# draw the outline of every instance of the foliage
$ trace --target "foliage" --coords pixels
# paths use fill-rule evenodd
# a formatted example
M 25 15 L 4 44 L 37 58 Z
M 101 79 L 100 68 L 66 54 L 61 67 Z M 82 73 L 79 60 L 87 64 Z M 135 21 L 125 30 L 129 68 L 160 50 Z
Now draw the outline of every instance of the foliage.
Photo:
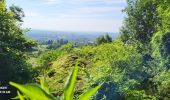
M 155 83 L 156 84 L 158 85 L 157 89 L 158 87 L 157 94 L 157 98 L 164 100 L 166 100 L 170 99 L 170 90 L 169 92 L 170 86 L 170 80 L 169 82 L 170 78 L 170 70 L 168 70 L 168 71 L 160 73 L 160 74 L 155 76 L 153 80 Z
M 134 79 L 134 80 L 138 81 L 142 81 L 147 75 L 147 74 L 143 72 L 146 71 L 146 67 L 142 66 L 142 59 L 141 55 L 137 52 L 135 46 L 129 45 L 125 45 L 122 41 L 118 40 L 111 43 L 107 43 L 96 46 L 86 46 L 75 48 L 69 52 L 68 52 L 63 55 L 60 53 L 61 55 L 57 57 L 57 59 L 53 61 L 50 68 L 47 72 L 47 83 L 50 87 L 51 88 L 56 88 L 52 90 L 54 90 L 56 95 L 60 95 L 64 90 L 62 89 L 63 83 L 67 74 L 70 70 L 70 66 L 76 64 L 74 63 L 78 60 L 79 61 L 81 66 L 78 78 L 80 78 L 79 79 L 76 85 L 76 94 L 79 94 L 86 89 L 93 87 L 91 85 L 83 87 L 82 88 L 82 84 L 85 84 L 89 82 L 92 84 L 100 83 L 105 82 L 118 83 L 111 91 L 105 91 L 104 87 L 102 87 L 100 91 L 103 91 L 102 94 L 109 93 L 116 91 L 121 94 L 125 92 L 127 90 L 124 88 L 129 88 L 133 85 L 135 85 L 135 82 L 131 81 L 131 84 L 128 84 L 128 80 Z M 107 86 L 106 88 L 110 87 L 111 86 Z M 63 48 L 59 48 L 59 50 L 61 49 Z
M 10 82 L 10 86 L 11 85 L 15 87 L 23 93 L 21 95 L 19 91 L 18 93 L 18 96 L 13 99 L 18 99 L 22 100 L 26 99 L 33 100 L 59 100 L 63 98 L 61 97 L 62 98 L 52 96 L 52 95 L 47 88 L 44 83 L 42 79 L 41 81 L 41 85 L 40 86 L 36 84 L 27 84 L 23 86 L 19 84 L 12 82 Z M 76 65 L 73 70 L 70 76 L 67 81 L 64 92 L 63 99 L 64 100 L 72 100 L 73 98 L 73 92 L 76 80 L 78 69 L 78 65 Z M 87 100 L 102 86 L 100 85 L 90 90 L 83 94 L 79 97 L 79 100 Z
M 169 34 L 170 30 L 168 29 L 170 29 L 170 25 L 169 22 L 170 24 L 169 17 L 170 7 L 168 6 L 170 3 L 169 1 L 165 0 L 164 1 L 160 2 L 162 1 L 154 1 L 152 2 L 158 3 L 157 9 L 158 15 L 159 13 L 158 17 L 161 19 L 161 23 L 158 26 L 158 32 L 153 36 L 152 40 L 151 44 L 152 42 L 153 52 L 153 56 L 158 60 L 159 60 L 161 65 L 159 66 L 169 67 L 169 37 L 170 39 Z
M 25 17 L 25 15 L 22 8 L 21 8 L 17 6 L 12 5 L 11 7 L 10 5 L 10 11 L 14 13 L 14 16 L 13 17 L 18 20 L 18 21 L 23 22 L 23 19 L 21 18 Z
M 61 52 L 59 52 L 56 50 L 51 50 L 49 51 L 48 51 L 44 53 L 39 56 L 40 62 L 41 62 L 43 66 L 47 66 L 49 62 L 50 62 L 56 59 L 60 53 Z
M 60 39 L 56 40 L 52 40 L 44 41 L 39 41 L 39 44 L 43 45 L 47 45 L 47 49 L 56 49 L 62 46 L 63 45 L 68 43 L 68 40 Z
M 105 99 L 108 100 L 116 100 L 120 99 L 127 100 L 169 100 L 170 98 L 170 60 L 170 0 L 127 0 L 127 7 L 123 10 L 127 15 L 125 19 L 124 24 L 120 31 L 120 37 L 112 41 L 112 38 L 107 34 L 96 39 L 96 45 L 77 45 L 69 43 L 65 44 L 63 40 L 58 41 L 59 43 L 64 45 L 56 49 L 54 41 L 47 41 L 48 47 L 50 50 L 38 56 L 39 64 L 35 67 L 39 72 L 39 77 L 45 76 L 45 79 L 41 79 L 40 85 L 34 84 L 27 84 L 23 86 L 12 82 L 10 84 L 18 88 L 21 92 L 17 92 L 18 96 L 21 100 L 26 98 L 35 99 L 61 99 L 68 100 L 77 99 L 84 100 L 88 99 L 101 100 Z M 26 39 L 23 34 L 25 30 L 21 29 L 22 18 L 24 15 L 21 8 L 12 6 L 8 11 L 4 2 L 0 0 L 0 59 L 2 67 L 0 71 L 2 79 L 22 81 L 25 81 L 35 74 L 29 74 L 33 69 L 28 65 L 27 54 L 34 44 L 31 40 Z M 68 74 L 73 67 L 71 66 L 75 66 L 68 80 L 67 78 Z M 91 96 L 98 90 L 98 92 L 92 98 Z M 67 81 L 65 86 L 63 88 L 65 81 Z M 47 51 L 40 48 L 43 51 Z M 5 76 L 7 72 L 8 76 Z
M 168 74 L 169 66 L 170 62 L 169 57 L 169 35 L 170 23 L 169 18 L 170 6 L 169 8 L 170 3 L 169 0 L 137 0 L 133 1 L 129 0 L 128 2 L 128 6 L 125 11 L 127 12 L 128 16 L 125 20 L 125 27 L 122 28 L 121 33 L 122 33 L 121 37 L 124 42 L 132 44 L 137 44 L 139 40 L 139 44 L 142 43 L 142 52 L 140 50 L 138 51 L 142 53 L 143 51 L 148 52 L 150 56 L 150 59 L 145 62 L 146 66 L 151 68 L 150 70 L 155 73 L 149 74 L 151 76 L 147 78 L 140 83 L 144 86 L 142 86 L 146 93 L 147 94 L 152 95 L 156 97 L 156 99 L 163 99 L 165 100 L 170 97 L 168 97 L 169 92 L 167 91 L 165 92 L 161 91 L 160 93 L 160 90 L 167 90 L 169 89 L 169 85 L 167 81 L 169 76 L 167 76 Z M 160 81 L 162 77 L 166 77 L 166 79 L 162 82 Z M 130 41 L 137 41 L 136 43 L 132 42 Z M 143 49 L 143 48 L 147 47 L 147 49 Z M 162 84 L 164 84 L 164 87 L 162 87 Z M 164 82 L 167 84 L 165 86 Z M 147 86 L 145 85 L 143 84 L 147 84 Z M 153 63 L 155 64 L 150 64 Z M 156 67 L 151 67 L 154 66 Z
M 103 35 L 105 36 L 98 36 L 100 37 L 96 38 L 96 42 L 97 44 L 108 43 L 112 42 L 112 38 L 107 34 Z
M 41 67 L 40 70 L 42 71 L 43 70 L 47 70 L 50 65 L 51 62 L 56 60 L 58 57 L 70 52 L 71 52 L 71 51 L 74 47 L 74 45 L 70 43 L 66 44 L 62 46 L 58 49 L 56 50 L 52 49 L 46 52 L 41 54 L 42 55 L 39 55 L 38 59 L 41 65 L 39 66 Z
M 154 3 L 150 0 L 146 3 L 145 4 L 142 2 L 146 0 L 127 0 L 127 6 L 124 10 L 124 11 L 127 15 L 127 16 L 124 21 L 124 24 L 120 31 L 122 41 L 124 41 L 126 43 L 135 43 L 133 44 L 140 43 L 138 44 L 139 46 L 141 42 L 143 44 L 142 47 L 139 48 L 144 49 L 144 47 L 150 48 L 149 44 L 151 40 L 152 37 L 157 30 L 157 23 L 158 25 L 160 18 L 159 20 L 158 15 L 156 11 L 156 3 Z
M 78 65 L 76 65 L 73 71 L 70 76 L 70 77 L 67 82 L 64 90 L 64 100 L 72 100 L 73 98 L 73 92 L 76 80 L 78 69 Z
M 145 92 L 144 90 L 140 91 L 135 90 L 131 90 L 126 93 L 124 98 L 126 98 L 126 100 L 145 100 L 143 99 L 148 100 L 155 100 L 157 99 L 151 96 L 148 96 Z
M 21 28 L 21 24 L 19 20 L 19 19 L 16 18 L 17 15 L 15 14 L 22 12 L 22 9 L 14 7 L 9 10 L 6 6 L 5 0 L 1 0 L 0 3 L 0 81 L 3 83 L 0 85 L 7 85 L 9 81 L 15 81 L 23 83 L 25 82 L 32 81 L 33 78 L 35 74 L 34 69 L 32 69 L 30 64 L 26 61 L 29 56 L 28 57 L 28 52 L 35 44 L 32 40 L 25 38 L 24 34 L 25 30 Z M 13 91 L 15 90 L 9 87 L 12 93 L 6 98 L 2 98 L 4 99 L 8 99 L 11 95 L 14 95 Z M 22 17 L 21 15 L 20 18 Z
M 1 19 L 0 26 L 0 62 L 1 60 L 0 67 L 1 65 L 0 71 L 1 75 L 0 76 L 1 81 L 6 82 L 7 82 L 10 80 L 14 80 L 22 82 L 26 81 L 28 78 L 28 80 L 31 78 L 29 74 L 29 73 L 32 69 L 28 66 L 30 66 L 27 62 L 26 64 L 27 53 L 34 45 L 34 42 L 31 40 L 25 38 L 24 35 L 24 31 L 26 31 L 22 29 L 17 19 L 14 18 L 14 13 L 10 11 L 8 11 L 4 1 L 0 1 L 0 21 Z

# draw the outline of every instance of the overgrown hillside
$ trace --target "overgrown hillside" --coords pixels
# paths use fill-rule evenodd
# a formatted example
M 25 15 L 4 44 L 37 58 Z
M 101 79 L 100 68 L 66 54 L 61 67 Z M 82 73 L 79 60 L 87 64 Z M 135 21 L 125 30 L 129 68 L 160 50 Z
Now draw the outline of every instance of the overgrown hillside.
M 112 43 L 100 44 L 102 45 L 95 46 L 91 46 L 75 47 L 72 45 L 65 45 L 58 50 L 54 51 L 51 53 L 53 51 L 50 51 L 42 55 L 41 55 L 40 59 L 43 60 L 44 58 L 45 62 L 48 57 L 56 56 L 55 57 L 57 58 L 53 59 L 52 59 L 51 63 L 47 62 L 50 64 L 47 69 L 43 69 L 48 72 L 46 72 L 47 77 L 47 81 L 49 81 L 49 86 L 58 93 L 62 92 L 63 87 L 66 79 L 69 74 L 71 67 L 74 66 L 77 61 L 79 62 L 80 70 L 81 70 L 78 75 L 77 92 L 82 92 L 85 87 L 81 87 L 88 83 L 88 85 L 92 84 L 101 83 L 104 81 L 108 82 L 119 83 L 121 83 L 124 85 L 123 79 L 127 79 L 131 78 L 133 80 L 131 81 L 140 80 L 140 77 L 142 78 L 142 76 L 140 76 L 142 73 L 137 73 L 143 68 L 142 65 L 142 59 L 140 54 L 136 52 L 136 48 L 129 45 L 125 45 L 122 41 L 118 40 Z M 117 88 L 118 88 L 118 84 L 117 85 L 117 87 L 114 87 L 113 90 Z M 127 85 L 126 87 L 127 89 L 131 86 Z M 120 91 L 125 88 L 121 88 L 123 89 L 117 89 Z M 107 92 L 111 92 L 108 90 L 104 91 Z M 59 55 L 54 55 L 57 54 L 57 51 Z M 86 86 L 86 88 L 89 87 L 89 86 Z M 138 78 L 136 75 L 138 74 Z
M 87 46 L 77 47 L 65 45 L 65 49 L 61 47 L 61 48 L 53 52 L 59 54 L 55 56 L 55 59 L 51 59 L 48 63 L 50 63 L 47 73 L 47 77 L 48 83 L 51 88 L 56 91 L 56 95 L 60 95 L 62 93 L 65 79 L 68 75 L 72 66 L 78 61 L 80 62 L 81 70 L 79 73 L 77 85 L 76 90 L 78 94 L 87 89 L 98 83 L 104 82 L 103 86 L 99 90 L 97 94 L 92 99 L 101 100 L 99 99 L 114 100 L 123 99 L 132 100 L 155 99 L 166 100 L 170 98 L 169 93 L 169 63 L 169 37 L 169 14 L 170 10 L 168 5 L 170 4 L 169 0 L 159 1 L 135 0 L 133 1 L 128 1 L 128 5 L 124 11 L 126 12 L 128 16 L 125 19 L 124 25 L 120 31 L 121 34 L 119 38 L 115 40 L 111 43 L 103 43 L 102 41 L 100 45 L 92 46 Z M 45 52 L 46 57 L 39 59 L 45 59 L 53 56 Z M 83 85 L 88 83 L 89 84 L 84 87 Z
M 7 9 L 4 0 L 0 2 L 0 58 L 0 77 L 6 84 L 11 81 L 22 83 L 35 82 L 39 84 L 43 83 L 46 85 L 41 85 L 42 88 L 36 85 L 40 91 L 37 92 L 46 94 L 51 97 L 59 97 L 64 100 L 71 100 L 69 99 L 64 99 L 62 94 L 66 91 L 64 87 L 68 77 L 73 77 L 68 80 L 74 80 L 66 83 L 72 85 L 71 91 L 75 90 L 74 95 L 71 93 L 70 95 L 77 99 L 79 95 L 89 90 L 93 95 L 98 89 L 98 92 L 89 99 L 96 100 L 170 100 L 170 26 L 170 0 L 127 0 L 127 7 L 123 10 L 127 15 L 125 18 L 124 23 L 120 31 L 120 36 L 116 39 L 112 41 L 112 38 L 107 35 L 96 38 L 96 44 L 78 45 L 75 43 L 65 43 L 56 48 L 48 49 L 45 46 L 41 52 L 42 47 L 37 43 L 24 37 L 25 30 L 21 28 L 22 18 L 22 9 L 14 6 L 10 9 Z M 26 89 L 25 89 L 23 95 L 18 92 L 18 98 L 25 100 L 24 98 L 28 99 L 30 95 L 24 95 L 30 93 L 27 90 L 34 94 L 34 88 L 26 87 L 31 85 L 24 85 Z M 79 69 L 78 74 L 73 75 L 76 68 Z M 38 82 L 43 77 L 47 82 Z M 16 91 L 12 87 L 13 91 L 11 96 L 15 95 Z M 40 100 L 35 96 L 34 100 Z M 76 79 L 76 84 L 74 89 L 74 83 Z M 47 93 L 43 91 L 47 89 Z M 73 73 L 69 76 L 71 71 Z M 17 86 L 15 83 L 11 84 Z M 49 87 L 48 90 L 45 86 Z M 97 89 L 93 88 L 97 86 Z M 38 94 L 39 97 L 42 94 Z M 43 100 L 49 100 L 47 98 Z

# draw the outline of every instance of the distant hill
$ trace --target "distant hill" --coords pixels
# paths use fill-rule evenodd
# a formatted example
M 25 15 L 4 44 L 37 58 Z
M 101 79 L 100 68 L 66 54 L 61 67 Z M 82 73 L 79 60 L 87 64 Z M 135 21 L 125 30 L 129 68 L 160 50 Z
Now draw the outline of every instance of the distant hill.
M 65 39 L 66 39 L 71 42 L 77 42 L 81 43 L 94 42 L 95 40 L 98 36 L 106 34 L 107 33 L 101 32 L 69 32 L 59 31 L 55 31 L 39 30 L 32 30 L 28 32 L 27 31 L 26 36 L 35 40 L 43 41 L 50 40 Z M 113 39 L 117 37 L 119 35 L 116 33 L 108 33 Z

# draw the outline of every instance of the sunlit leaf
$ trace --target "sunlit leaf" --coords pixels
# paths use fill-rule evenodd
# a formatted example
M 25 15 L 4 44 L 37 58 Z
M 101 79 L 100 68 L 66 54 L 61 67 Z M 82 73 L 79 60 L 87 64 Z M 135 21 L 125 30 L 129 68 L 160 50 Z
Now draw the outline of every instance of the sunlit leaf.
M 103 84 L 99 85 L 94 88 L 93 88 L 86 92 L 81 95 L 80 94 L 79 100 L 89 100 L 90 97 L 96 93 L 98 89 L 102 86 L 102 85 Z
M 78 69 L 78 65 L 77 63 L 73 70 L 71 74 L 66 83 L 64 91 L 64 100 L 72 100 L 73 98 L 73 92 L 76 80 Z
M 55 100 L 54 97 L 53 97 L 45 92 L 45 91 L 38 86 L 39 85 L 33 84 L 28 84 L 24 86 L 21 85 L 13 82 L 10 82 L 10 86 L 11 85 L 17 88 L 25 95 L 32 99 L 41 100 Z
M 20 99 L 19 96 L 17 96 L 10 99 L 16 100 Z M 22 94 L 23 98 L 27 98 L 25 97 L 27 96 L 23 95 Z
M 49 94 L 49 89 L 46 85 L 45 82 L 46 82 L 44 77 L 40 79 L 40 84 L 41 88 Z
M 24 96 L 21 95 L 19 91 L 17 91 L 18 96 L 20 100 L 24 100 Z

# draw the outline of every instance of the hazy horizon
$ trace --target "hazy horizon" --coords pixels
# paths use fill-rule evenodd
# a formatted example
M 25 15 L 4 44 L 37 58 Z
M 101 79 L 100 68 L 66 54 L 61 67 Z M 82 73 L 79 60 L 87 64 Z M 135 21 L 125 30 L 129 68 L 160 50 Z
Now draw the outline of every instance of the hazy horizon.
M 101 36 L 106 34 L 106 33 L 114 39 L 118 37 L 118 33 L 110 32 L 75 32 L 71 31 L 73 32 L 69 31 L 59 31 L 43 30 L 30 30 L 32 31 L 28 31 L 25 35 L 27 37 L 31 38 L 35 40 L 40 40 L 40 41 L 44 40 L 42 41 L 50 40 L 65 39 L 70 41 L 79 42 L 86 41 L 86 43 L 90 41 L 95 41 L 97 37 Z
M 83 32 L 86 33 L 111 33 L 118 34 L 120 32 L 114 32 L 100 31 L 80 31 L 74 30 L 76 31 L 70 30 L 72 31 L 66 30 L 59 30 L 45 29 L 31 29 L 28 31 L 45 31 L 58 32 L 69 32 L 73 33 L 71 32 L 80 33 L 78 32 L 83 33 Z

